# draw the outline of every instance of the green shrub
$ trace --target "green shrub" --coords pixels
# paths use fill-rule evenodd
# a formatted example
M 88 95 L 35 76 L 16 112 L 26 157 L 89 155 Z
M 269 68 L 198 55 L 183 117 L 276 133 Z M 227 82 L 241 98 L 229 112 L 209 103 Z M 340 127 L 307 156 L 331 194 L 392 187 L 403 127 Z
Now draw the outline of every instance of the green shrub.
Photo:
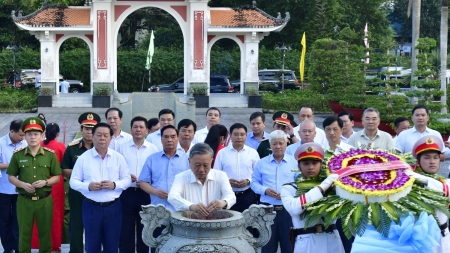
M 42 87 L 41 90 L 41 95 L 44 96 L 51 96 L 53 93 L 53 89 L 49 87 Z
M 105 84 L 103 85 L 98 85 L 94 86 L 94 89 L 93 94 L 97 96 L 110 96 L 111 94 L 111 89 L 110 85 Z
M 37 103 L 37 94 L 36 90 L 32 89 L 26 90 L 18 90 L 7 88 L 9 89 L 4 89 L 0 91 L 0 97 L 3 99 L 0 99 L 0 110 L 3 111 L 29 110 L 33 108 L 37 108 L 38 104 Z
M 247 87 L 246 90 L 246 94 L 250 96 L 259 96 L 260 94 L 257 87 Z
M 283 93 L 276 94 L 271 92 L 267 92 L 262 94 L 262 105 L 264 109 L 280 110 L 293 111 L 297 111 L 301 105 L 308 105 L 312 107 L 314 111 L 321 112 L 331 112 L 330 108 L 327 101 L 322 94 L 307 90 L 301 90 L 295 91 L 291 90 L 287 90 Z
M 191 84 L 189 90 L 192 95 L 197 96 L 205 96 L 207 95 L 208 87 L 204 84 Z

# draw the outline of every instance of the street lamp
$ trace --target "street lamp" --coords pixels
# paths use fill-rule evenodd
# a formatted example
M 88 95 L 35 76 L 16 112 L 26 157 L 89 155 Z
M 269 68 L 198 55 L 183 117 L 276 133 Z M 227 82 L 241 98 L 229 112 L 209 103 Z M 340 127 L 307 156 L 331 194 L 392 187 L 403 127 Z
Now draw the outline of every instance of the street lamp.
M 9 45 L 5 48 L 8 50 L 12 50 L 13 52 L 13 60 L 14 64 L 13 77 L 13 87 L 15 87 L 16 83 L 16 51 L 18 51 L 22 50 L 22 47 L 19 45 L 14 44 L 11 46 Z
M 291 48 L 290 47 L 286 47 L 284 43 L 283 44 L 281 47 L 276 46 L 278 47 L 274 48 L 277 50 L 281 50 L 282 52 L 282 92 L 284 92 L 284 85 L 285 81 L 284 74 L 284 68 L 285 56 L 285 52 L 291 50 Z

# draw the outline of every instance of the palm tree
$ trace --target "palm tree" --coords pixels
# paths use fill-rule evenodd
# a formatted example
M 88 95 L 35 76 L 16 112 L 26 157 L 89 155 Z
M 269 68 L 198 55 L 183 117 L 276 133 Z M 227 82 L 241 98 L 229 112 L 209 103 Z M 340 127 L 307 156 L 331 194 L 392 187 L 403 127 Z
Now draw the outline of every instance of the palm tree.
M 441 70 L 440 72 L 441 86 L 441 90 L 444 92 L 441 98 L 441 103 L 446 106 L 447 99 L 446 90 L 447 86 L 446 82 L 447 52 L 448 27 L 448 0 L 441 0 L 441 16 L 440 39 L 440 57 L 441 62 L 440 66 Z M 447 109 L 448 108 L 444 107 L 441 109 L 441 113 L 447 113 Z

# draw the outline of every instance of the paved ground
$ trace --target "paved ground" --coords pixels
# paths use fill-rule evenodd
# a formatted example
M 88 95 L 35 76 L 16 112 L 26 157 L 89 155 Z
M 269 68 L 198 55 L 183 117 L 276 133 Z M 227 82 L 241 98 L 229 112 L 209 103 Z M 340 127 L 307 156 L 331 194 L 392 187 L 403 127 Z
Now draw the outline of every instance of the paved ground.
M 58 124 L 62 130 L 58 140 L 67 144 L 71 141 L 79 130 L 78 115 L 70 114 L 48 114 L 46 115 L 47 122 L 53 122 Z M 249 118 L 252 111 L 248 109 L 236 109 L 232 110 L 223 110 L 221 123 L 227 127 L 229 127 L 234 123 L 238 122 L 243 123 L 250 129 Z M 9 125 L 12 120 L 17 119 L 24 119 L 31 116 L 36 116 L 36 113 L 16 114 L 0 113 L 0 136 L 6 135 L 9 131 Z M 197 111 L 196 120 L 199 129 L 205 126 L 205 115 L 203 111 Z M 440 174 L 448 176 L 450 160 L 448 160 L 441 164 Z M 271 132 L 273 122 L 272 119 L 272 114 L 266 114 L 266 132 Z M 316 115 L 315 120 L 316 124 L 320 128 L 325 117 L 330 115 Z M 61 253 L 65 253 L 69 252 L 68 245 L 63 245 Z M 104 115 L 100 115 L 103 121 L 105 120 Z M 128 126 L 128 123 L 123 123 L 123 126 Z M 33 250 L 32 253 L 38 252 L 38 250 Z M 4 249 L 0 246 L 0 251 Z

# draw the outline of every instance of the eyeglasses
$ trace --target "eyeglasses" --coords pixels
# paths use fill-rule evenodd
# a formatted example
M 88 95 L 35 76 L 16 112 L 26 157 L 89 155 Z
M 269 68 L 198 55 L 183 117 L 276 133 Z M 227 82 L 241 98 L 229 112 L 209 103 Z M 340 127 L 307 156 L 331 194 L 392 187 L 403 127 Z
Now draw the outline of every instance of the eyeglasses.
M 174 120 L 172 119 L 163 119 L 165 118 L 159 120 L 162 122 L 171 122 Z

